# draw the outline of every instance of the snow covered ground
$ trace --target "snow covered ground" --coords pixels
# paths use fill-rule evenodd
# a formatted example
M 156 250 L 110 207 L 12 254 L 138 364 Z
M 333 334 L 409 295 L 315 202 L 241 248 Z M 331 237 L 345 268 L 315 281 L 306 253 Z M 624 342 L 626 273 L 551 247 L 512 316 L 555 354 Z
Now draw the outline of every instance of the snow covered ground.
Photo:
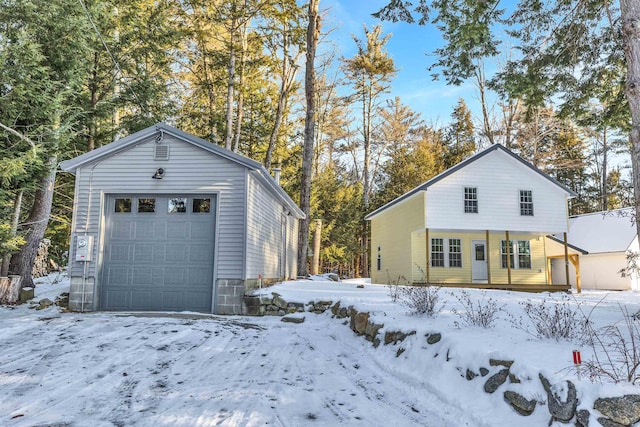
M 454 311 L 464 309 L 458 299 L 460 290 L 442 290 L 443 310 L 433 318 L 408 314 L 405 306 L 391 300 L 388 287 L 360 282 L 291 281 L 263 290 L 265 296 L 277 291 L 288 301 L 305 302 L 331 299 L 371 313 L 374 321 L 385 325 L 381 333 L 392 330 L 417 331 L 400 344 L 373 346 L 329 314 L 304 313 L 304 324 L 283 323 L 279 317 L 206 316 L 187 313 L 137 316 L 108 313 L 62 313 L 57 306 L 35 311 L 27 305 L 0 308 L 0 425 L 5 426 L 274 426 L 417 426 L 544 426 L 550 421 L 546 408 L 539 408 L 529 417 L 521 417 L 505 404 L 501 390 L 489 396 L 482 389 L 483 381 L 468 381 L 460 376 L 459 367 L 476 371 L 491 357 L 516 361 L 510 371 L 527 380 L 507 387 L 530 398 L 545 399 L 536 375 L 541 371 L 554 382 L 569 379 L 578 385 L 581 405 L 590 410 L 596 396 L 618 396 L 629 393 L 640 394 L 640 386 L 603 384 L 578 377 L 572 366 L 572 349 L 582 350 L 583 359 L 589 358 L 590 349 L 576 343 L 535 338 L 521 327 L 522 301 L 540 301 L 551 296 L 494 291 L 468 291 L 472 301 L 491 298 L 501 306 L 500 317 L 491 329 L 467 326 Z M 575 297 L 596 325 L 604 326 L 621 320 L 620 303 L 631 313 L 640 312 L 640 294 L 630 292 L 608 293 L 586 292 Z M 36 300 L 46 297 L 53 299 L 68 287 L 68 279 L 54 275 L 41 279 L 36 289 Z M 425 342 L 424 335 L 433 332 L 442 332 L 442 341 L 429 347 Z M 396 356 L 400 346 L 407 350 Z

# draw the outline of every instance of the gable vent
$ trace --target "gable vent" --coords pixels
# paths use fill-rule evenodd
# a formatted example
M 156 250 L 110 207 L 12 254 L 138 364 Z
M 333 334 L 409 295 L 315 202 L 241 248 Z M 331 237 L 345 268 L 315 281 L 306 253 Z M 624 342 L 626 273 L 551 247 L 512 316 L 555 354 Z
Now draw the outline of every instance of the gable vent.
M 168 160 L 169 158 L 169 146 L 167 145 L 155 145 L 154 148 L 154 160 Z

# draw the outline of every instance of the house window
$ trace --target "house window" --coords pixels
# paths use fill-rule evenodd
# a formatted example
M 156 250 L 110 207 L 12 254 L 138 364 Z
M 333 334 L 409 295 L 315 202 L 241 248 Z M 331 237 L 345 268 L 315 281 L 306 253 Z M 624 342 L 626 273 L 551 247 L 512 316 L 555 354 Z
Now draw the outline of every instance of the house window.
M 464 213 L 478 213 L 477 187 L 464 187 Z
M 185 198 L 169 198 L 168 203 L 168 213 L 186 213 L 187 211 L 187 199 Z
M 192 208 L 192 212 L 195 213 L 209 213 L 211 208 L 211 199 L 209 198 L 195 198 L 193 199 Z
M 444 240 L 441 238 L 431 239 L 431 263 L 432 267 L 444 267 L 445 263 L 444 262 Z
M 449 239 L 449 267 L 462 267 L 462 261 L 461 240 L 459 239 Z
M 381 269 L 381 248 L 382 247 L 378 246 L 377 263 L 377 270 L 380 271 Z
M 462 267 L 462 254 L 461 239 L 455 238 L 433 238 L 431 241 L 431 267 Z
M 533 207 L 532 190 L 520 190 L 520 214 L 523 216 L 533 216 Z
M 139 198 L 138 201 L 138 208 L 137 212 L 140 213 L 154 213 L 155 211 L 155 199 L 153 198 Z
M 509 252 L 510 268 L 521 269 L 531 269 L 531 259 L 530 242 L 527 240 L 518 240 L 516 241 L 508 241 Z M 507 268 L 507 241 L 503 240 L 501 242 L 501 264 L 502 268 Z
M 132 204 L 131 202 L 131 198 L 116 198 L 115 201 L 115 213 L 130 213 Z

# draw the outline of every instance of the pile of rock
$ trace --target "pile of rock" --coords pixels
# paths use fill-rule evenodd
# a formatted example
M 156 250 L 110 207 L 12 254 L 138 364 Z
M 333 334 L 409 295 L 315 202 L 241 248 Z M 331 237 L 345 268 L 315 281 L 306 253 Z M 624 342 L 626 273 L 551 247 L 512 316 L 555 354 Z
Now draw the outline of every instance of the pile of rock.
M 515 391 L 509 389 L 508 384 L 518 384 L 525 380 L 517 377 L 511 371 L 514 360 L 505 360 L 489 359 L 487 365 L 476 372 L 458 367 L 461 375 L 469 381 L 484 379 L 483 389 L 486 393 L 493 394 L 502 388 L 505 402 L 519 414 L 525 416 L 531 415 L 537 407 L 545 404 L 550 416 L 550 425 L 555 421 L 563 423 L 574 422 L 577 427 L 588 427 L 592 412 L 584 407 L 578 409 L 580 405 L 576 385 L 570 381 L 563 381 L 554 385 L 540 373 L 539 378 L 542 390 L 539 396 L 546 396 L 546 400 L 529 399 Z M 306 303 L 306 311 L 321 314 L 330 309 L 333 317 L 337 319 L 344 319 L 343 324 L 348 325 L 358 336 L 363 336 L 377 348 L 382 342 L 386 345 L 399 345 L 408 337 L 416 334 L 416 331 L 385 331 L 383 338 L 379 337 L 379 332 L 385 325 L 373 323 L 368 312 L 360 312 L 352 306 L 344 307 L 338 302 L 324 301 Z M 640 395 L 626 395 L 621 397 L 599 398 L 594 402 L 593 410 L 597 411 L 596 417 L 599 424 L 605 427 L 617 427 L 632 426 L 640 421 Z M 286 302 L 278 293 L 273 293 L 271 298 L 245 296 L 245 303 L 248 315 L 274 315 L 285 316 L 286 321 L 301 323 L 305 319 L 298 314 L 305 311 L 305 304 Z M 435 332 L 424 335 L 427 345 L 433 345 L 442 341 L 442 334 Z M 398 346 L 397 357 L 405 351 L 404 347 Z M 448 363 L 451 359 L 447 351 L 445 356 Z

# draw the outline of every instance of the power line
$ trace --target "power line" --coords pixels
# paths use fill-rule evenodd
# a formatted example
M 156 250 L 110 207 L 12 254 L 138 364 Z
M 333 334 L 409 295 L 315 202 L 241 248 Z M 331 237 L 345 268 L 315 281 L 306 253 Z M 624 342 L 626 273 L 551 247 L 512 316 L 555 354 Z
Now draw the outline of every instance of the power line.
M 124 73 L 108 47 L 102 35 L 93 20 L 83 0 L 79 0 L 79 4 L 80 3 L 89 21 L 93 27 L 102 44 L 120 75 L 124 77 Z M 140 107 L 146 115 L 149 113 L 134 90 L 124 78 L 123 80 L 124 82 L 137 101 Z

